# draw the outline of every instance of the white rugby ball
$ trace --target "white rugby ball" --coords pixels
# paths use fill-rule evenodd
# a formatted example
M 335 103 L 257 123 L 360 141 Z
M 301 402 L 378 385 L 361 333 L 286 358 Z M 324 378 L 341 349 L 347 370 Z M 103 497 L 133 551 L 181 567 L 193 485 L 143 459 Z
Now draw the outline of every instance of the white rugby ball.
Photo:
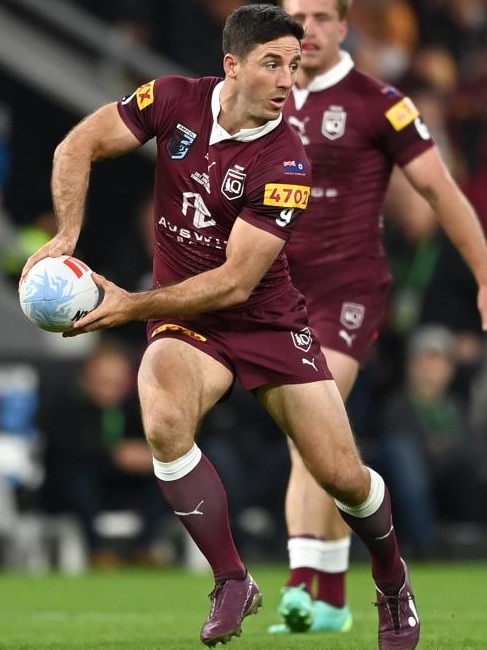
M 64 255 L 64 256 L 43 258 L 32 267 L 19 290 L 19 297 L 22 310 L 29 320 L 40 328 L 50 332 L 64 332 L 70 330 L 75 322 L 79 320 L 96 307 L 101 300 L 100 292 L 92 277 L 92 270 L 83 262 L 75 257 Z

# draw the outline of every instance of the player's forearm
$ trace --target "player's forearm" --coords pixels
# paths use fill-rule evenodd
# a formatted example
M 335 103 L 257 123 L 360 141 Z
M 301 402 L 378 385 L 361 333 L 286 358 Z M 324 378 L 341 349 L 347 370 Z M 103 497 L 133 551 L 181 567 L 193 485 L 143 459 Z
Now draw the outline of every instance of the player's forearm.
M 136 320 L 144 320 L 168 316 L 182 316 L 219 310 L 233 307 L 245 302 L 251 293 L 252 288 L 244 285 L 238 277 L 230 273 L 225 273 L 223 266 L 190 278 L 180 283 L 163 288 L 129 295 L 132 309 Z
M 86 199 L 88 189 L 91 164 L 91 157 L 87 149 L 83 147 L 79 151 L 76 146 L 76 138 L 69 137 L 57 147 L 54 155 L 51 182 L 51 190 L 54 208 L 58 224 L 58 235 L 72 243 L 73 249 L 78 239 L 82 225 Z

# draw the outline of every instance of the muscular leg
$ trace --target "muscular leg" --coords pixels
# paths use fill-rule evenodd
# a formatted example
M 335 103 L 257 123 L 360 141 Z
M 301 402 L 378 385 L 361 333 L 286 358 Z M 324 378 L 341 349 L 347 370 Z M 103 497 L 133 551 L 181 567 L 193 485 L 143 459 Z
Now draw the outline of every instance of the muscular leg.
M 159 485 L 168 503 L 180 519 L 212 567 L 216 581 L 227 579 L 242 579 L 245 575 L 245 568 L 236 550 L 230 530 L 227 500 L 223 486 L 211 463 L 201 452 L 194 442 L 199 424 L 207 411 L 225 394 L 232 384 L 233 377 L 229 370 L 217 361 L 192 346 L 178 340 L 168 338 L 156 341 L 149 346 L 141 363 L 138 380 L 143 422 L 146 435 L 154 457 L 154 466 Z
M 307 590 L 316 600 L 326 603 L 334 608 L 345 608 L 345 577 L 349 564 L 350 531 L 337 509 L 333 499 L 324 492 L 309 473 L 294 445 L 290 442 L 291 470 L 286 497 L 286 518 L 289 537 L 288 549 L 289 553 L 290 571 L 287 586 L 292 587 L 304 584 Z M 357 378 L 359 367 L 358 361 L 337 351 L 322 348 L 343 400 L 347 399 Z M 349 627 L 351 623 L 351 618 L 348 612 L 338 612 L 322 608 L 330 617 L 329 625 L 341 629 Z M 315 629 L 321 626 L 326 630 L 328 625 L 327 617 L 322 617 L 315 621 Z
M 190 345 L 176 339 L 160 339 L 149 346 L 144 355 L 139 371 L 138 381 L 144 429 L 154 457 L 154 470 L 165 499 L 184 525 L 212 568 L 216 586 L 209 596 L 212 603 L 209 616 L 201 629 L 200 640 L 209 646 L 228 642 L 234 635 L 240 635 L 242 622 L 246 616 L 257 612 L 262 602 L 261 591 L 246 569 L 236 549 L 230 528 L 227 497 L 217 472 L 194 442 L 201 420 L 210 408 L 226 393 L 233 383 L 233 375 L 224 365 Z
M 387 490 L 380 476 L 369 470 L 363 465 L 356 447 L 345 410 L 334 381 L 326 381 L 300 385 L 291 385 L 265 389 L 259 392 L 259 397 L 266 408 L 292 439 L 308 470 L 319 484 L 336 500 L 342 516 L 367 546 L 371 554 L 373 576 L 380 589 L 387 592 L 401 586 L 404 576 L 404 570 L 398 551 L 397 542 L 391 520 L 390 504 Z

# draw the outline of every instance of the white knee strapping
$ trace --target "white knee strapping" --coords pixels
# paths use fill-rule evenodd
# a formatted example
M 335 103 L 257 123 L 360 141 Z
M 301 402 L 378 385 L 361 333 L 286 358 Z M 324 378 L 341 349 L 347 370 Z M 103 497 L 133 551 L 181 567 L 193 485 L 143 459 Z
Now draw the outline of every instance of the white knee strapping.
M 356 506 L 349 506 L 339 501 L 335 500 L 337 507 L 342 511 L 352 516 L 359 518 L 365 518 L 375 513 L 383 502 L 385 493 L 385 485 L 381 476 L 372 469 L 367 467 L 371 477 L 371 483 L 369 495 L 363 503 Z
M 201 459 L 202 453 L 199 447 L 193 443 L 193 447 L 183 456 L 171 462 L 163 462 L 153 459 L 154 472 L 157 478 L 163 481 L 173 481 L 181 478 L 187 475 L 194 469 Z
M 349 553 L 351 538 L 348 536 L 337 540 L 323 540 L 300 537 L 290 538 L 288 542 L 289 564 L 291 569 L 306 567 L 320 571 L 330 573 L 341 573 L 347 571 L 349 566 Z

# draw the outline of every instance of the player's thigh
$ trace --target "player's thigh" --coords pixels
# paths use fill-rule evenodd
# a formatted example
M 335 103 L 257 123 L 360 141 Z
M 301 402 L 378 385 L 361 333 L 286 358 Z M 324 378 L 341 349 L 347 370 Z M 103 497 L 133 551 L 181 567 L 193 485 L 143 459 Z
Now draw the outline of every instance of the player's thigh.
M 344 401 L 347 400 L 352 390 L 358 375 L 360 367 L 358 361 L 350 356 L 339 351 L 330 348 L 322 347 L 327 363 L 339 390 L 341 396 Z
M 359 363 L 353 358 L 339 351 L 323 347 L 321 347 L 327 362 L 328 367 L 332 374 L 343 401 L 346 401 L 353 388 L 359 372 Z M 304 472 L 305 468 L 299 467 L 302 465 L 301 458 L 290 438 L 289 443 L 292 465 L 296 472 Z
M 138 387 L 145 432 L 150 442 L 157 447 L 163 441 L 167 446 L 182 447 L 187 446 L 194 438 L 202 418 L 213 405 L 217 403 L 233 384 L 233 375 L 223 364 L 191 345 L 173 338 L 161 338 L 149 345 L 145 352 L 140 365 L 138 376 Z
M 260 389 L 258 395 L 260 401 L 285 432 L 289 435 L 308 469 L 324 488 L 333 488 L 356 481 L 360 483 L 360 477 L 362 465 L 355 443 L 343 402 L 334 381 L 320 381 L 306 384 L 285 385 Z

